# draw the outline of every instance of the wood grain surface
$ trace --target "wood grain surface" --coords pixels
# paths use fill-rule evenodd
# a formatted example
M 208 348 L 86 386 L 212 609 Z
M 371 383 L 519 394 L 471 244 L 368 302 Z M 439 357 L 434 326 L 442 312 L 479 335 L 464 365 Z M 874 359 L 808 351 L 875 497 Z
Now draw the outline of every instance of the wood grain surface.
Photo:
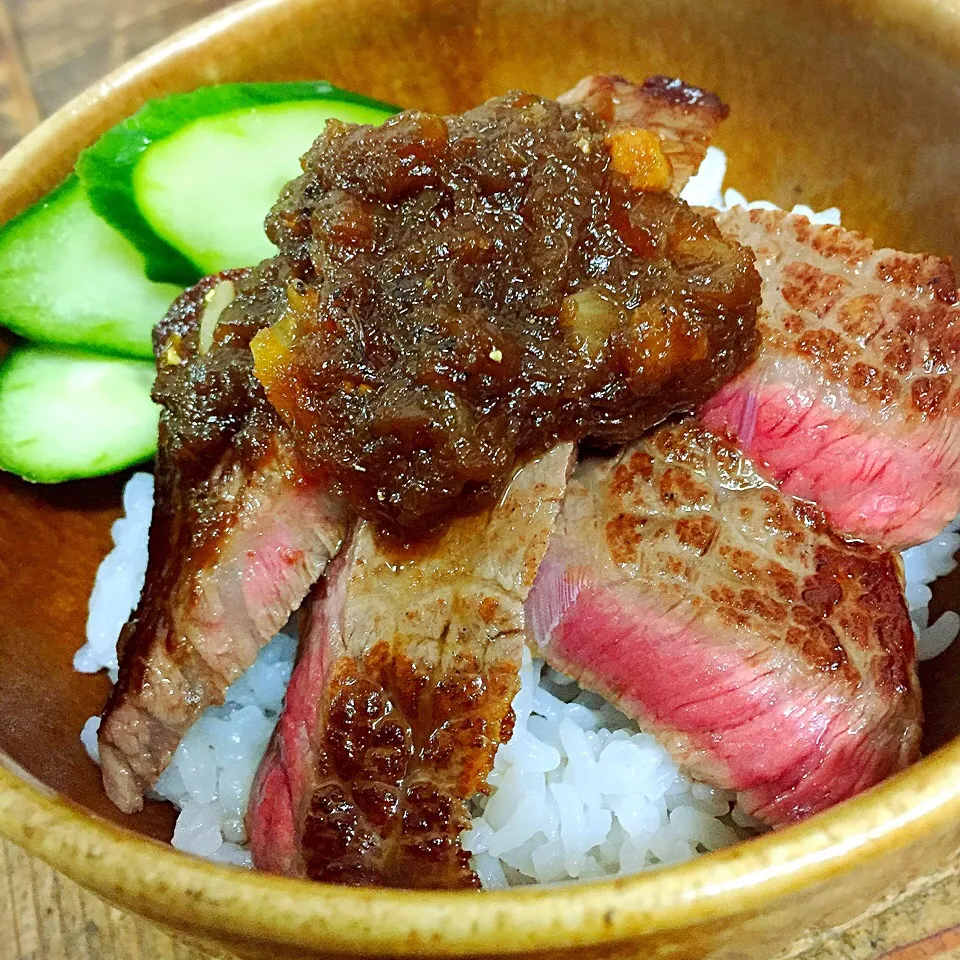
M 0 0 L 0 152 L 5 151 L 45 116 L 107 72 L 166 35 L 225 5 L 225 0 Z M 0 960 L 199 960 L 207 955 L 177 943 L 147 923 L 108 906 L 10 844 L 0 841 Z M 796 943 L 790 954 L 808 960 L 932 960 L 936 958 L 960 958 L 960 870 L 954 869 L 928 879 L 891 901 L 876 905 L 856 922 L 840 930 Z

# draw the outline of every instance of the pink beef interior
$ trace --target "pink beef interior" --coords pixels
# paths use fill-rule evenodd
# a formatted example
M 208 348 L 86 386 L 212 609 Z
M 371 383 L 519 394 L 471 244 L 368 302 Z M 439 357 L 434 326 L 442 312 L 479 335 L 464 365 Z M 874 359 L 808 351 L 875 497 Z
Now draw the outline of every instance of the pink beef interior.
M 741 804 L 771 825 L 793 822 L 861 791 L 917 758 L 920 734 L 920 696 L 915 672 L 912 628 L 901 593 L 896 558 L 871 547 L 847 543 L 834 536 L 810 508 L 795 504 L 765 483 L 740 452 L 691 421 L 661 428 L 613 458 L 584 461 L 571 481 L 556 533 L 526 607 L 534 643 L 549 663 L 610 699 L 657 736 L 680 765 L 704 781 L 743 792 Z
M 763 282 L 761 315 L 757 318 L 762 337 L 758 360 L 710 399 L 700 413 L 706 427 L 727 433 L 785 493 L 817 503 L 837 531 L 892 548 L 902 548 L 933 538 L 960 511 L 960 386 L 957 374 L 960 322 L 955 278 L 948 260 L 875 249 L 868 239 L 839 227 L 811 225 L 805 218 L 776 211 L 733 209 L 717 216 L 723 233 L 754 249 Z

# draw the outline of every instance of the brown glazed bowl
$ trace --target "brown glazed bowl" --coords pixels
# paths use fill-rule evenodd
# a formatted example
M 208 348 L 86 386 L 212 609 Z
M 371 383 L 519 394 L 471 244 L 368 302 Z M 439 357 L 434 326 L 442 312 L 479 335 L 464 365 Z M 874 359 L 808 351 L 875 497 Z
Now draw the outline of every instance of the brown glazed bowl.
M 411 893 L 315 885 L 211 865 L 167 847 L 172 811 L 158 803 L 137 817 L 123 817 L 109 805 L 77 738 L 84 719 L 101 709 L 107 681 L 74 674 L 70 658 L 82 639 L 87 595 L 119 508 L 122 477 L 50 488 L 32 487 L 3 475 L 0 491 L 0 831 L 104 898 L 205 944 L 249 957 L 489 957 L 518 954 L 555 958 L 768 958 L 802 934 L 848 920 L 885 893 L 941 866 L 960 850 L 959 646 L 924 669 L 928 755 L 916 766 L 874 790 L 803 824 L 681 866 L 616 880 L 488 894 Z M 960 253 L 960 3 L 956 0 L 422 0 L 253 0 L 227 10 L 148 52 L 65 107 L 0 162 L 0 220 L 24 209 L 69 173 L 79 150 L 150 97 L 217 81 L 321 77 L 389 102 L 452 112 L 514 87 L 554 96 L 587 72 L 676 75 L 719 92 L 733 110 L 718 139 L 730 156 L 729 182 L 751 196 L 842 207 L 845 222 L 902 249 Z M 940 609 L 960 600 L 957 580 L 937 597 Z

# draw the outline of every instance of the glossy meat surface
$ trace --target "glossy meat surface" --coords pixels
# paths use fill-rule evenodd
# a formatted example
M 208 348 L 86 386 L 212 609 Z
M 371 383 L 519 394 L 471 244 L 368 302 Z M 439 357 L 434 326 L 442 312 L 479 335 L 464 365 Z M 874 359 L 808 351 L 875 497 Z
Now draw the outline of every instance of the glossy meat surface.
M 832 534 L 814 509 L 786 498 L 759 476 L 753 464 L 738 450 L 690 420 L 660 428 L 613 458 L 583 460 L 571 481 L 557 530 L 526 605 L 531 637 L 548 662 L 614 702 L 660 739 L 681 767 L 704 781 L 741 791 L 741 804 L 773 826 L 796 821 L 873 785 L 918 758 L 921 714 L 912 629 L 901 591 L 897 558 L 872 547 L 845 542 Z
M 224 323 L 206 350 L 199 348 L 202 318 L 217 289 L 236 292 L 239 301 L 264 278 L 238 271 L 229 276 L 207 278 L 180 298 L 154 334 L 159 373 L 154 397 L 163 405 L 146 581 L 137 609 L 120 637 L 120 676 L 106 707 L 98 736 L 105 789 L 116 805 L 127 812 L 141 808 L 144 794 L 164 769 L 183 735 L 207 706 L 222 702 L 225 688 L 252 664 L 258 651 L 296 609 L 340 542 L 344 520 L 339 504 L 319 481 L 307 479 L 283 429 L 252 377 L 248 346 L 250 330 Z M 236 314 L 250 322 L 251 313 Z
M 298 660 L 278 727 L 255 781 L 247 820 L 255 866 L 291 876 L 356 884 L 451 888 L 478 886 L 458 837 L 470 822 L 465 801 L 484 788 L 498 743 L 509 738 L 524 637 L 524 601 L 539 567 L 559 508 L 573 456 L 572 445 L 563 445 L 520 469 L 498 506 L 474 516 L 455 519 L 441 535 L 410 549 L 386 543 L 366 521 L 358 526 L 310 602 Z
M 960 313 L 954 273 L 948 260 L 875 248 L 868 239 L 840 227 L 811 225 L 805 218 L 772 211 L 733 209 L 717 216 L 722 232 L 755 250 L 763 284 L 759 323 L 761 346 L 756 361 L 709 400 L 700 414 L 706 426 L 728 433 L 785 493 L 815 502 L 842 533 L 898 549 L 932 538 L 960 511 Z

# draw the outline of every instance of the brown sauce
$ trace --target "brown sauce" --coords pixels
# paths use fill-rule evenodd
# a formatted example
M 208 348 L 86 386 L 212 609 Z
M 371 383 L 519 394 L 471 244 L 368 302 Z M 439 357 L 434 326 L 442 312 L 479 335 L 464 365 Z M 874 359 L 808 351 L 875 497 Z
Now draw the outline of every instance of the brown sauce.
M 407 112 L 376 128 L 332 122 L 303 160 L 305 174 L 288 187 L 267 222 L 287 269 L 282 317 L 253 341 L 255 372 L 313 470 L 329 479 L 359 513 L 395 531 L 416 533 L 497 497 L 519 464 L 561 440 L 626 441 L 677 410 L 692 409 L 746 364 L 754 348 L 759 282 L 749 251 L 721 237 L 715 225 L 664 191 L 669 178 L 647 137 L 634 131 L 622 140 L 588 109 L 513 93 L 456 117 Z

